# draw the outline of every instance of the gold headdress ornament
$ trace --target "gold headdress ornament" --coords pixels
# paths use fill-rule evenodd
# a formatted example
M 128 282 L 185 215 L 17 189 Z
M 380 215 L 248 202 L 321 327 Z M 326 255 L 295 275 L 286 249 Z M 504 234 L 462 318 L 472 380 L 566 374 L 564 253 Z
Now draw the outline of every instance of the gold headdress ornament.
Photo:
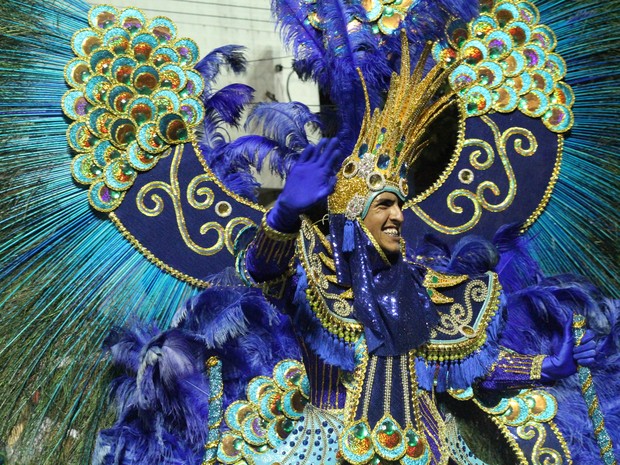
M 403 31 L 402 37 L 401 69 L 400 74 L 393 73 L 385 106 L 382 110 L 377 109 L 371 114 L 368 94 L 364 78 L 359 69 L 366 100 L 366 109 L 359 137 L 351 155 L 345 159 L 338 174 L 334 191 L 328 199 L 329 212 L 333 214 L 344 214 L 350 221 L 358 217 L 363 218 L 375 196 L 384 191 L 393 192 L 404 201 L 408 194 L 407 171 L 425 144 L 421 140 L 430 124 L 449 106 L 454 102 L 451 91 L 435 99 L 436 93 L 453 67 L 443 69 L 441 63 L 435 66 L 424 76 L 424 66 L 431 49 L 430 42 L 425 48 L 413 72 L 411 74 L 409 49 L 406 35 Z

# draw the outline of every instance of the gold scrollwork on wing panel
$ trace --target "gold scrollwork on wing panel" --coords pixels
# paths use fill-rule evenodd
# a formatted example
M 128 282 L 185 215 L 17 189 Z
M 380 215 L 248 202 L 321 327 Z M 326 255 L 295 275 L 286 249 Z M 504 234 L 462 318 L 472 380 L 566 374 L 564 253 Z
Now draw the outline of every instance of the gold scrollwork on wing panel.
M 463 214 L 464 208 L 456 203 L 460 199 L 467 199 L 474 209 L 470 219 L 457 226 L 450 226 L 439 223 L 428 214 L 418 205 L 411 205 L 411 209 L 424 221 L 437 230 L 445 234 L 461 234 L 474 228 L 479 222 L 484 210 L 494 213 L 505 211 L 513 203 L 517 193 L 517 181 L 507 153 L 510 139 L 514 138 L 513 147 L 516 153 L 524 157 L 532 157 L 538 149 L 538 142 L 533 133 L 527 129 L 519 127 L 511 127 L 502 133 L 492 119 L 486 116 L 480 117 L 491 130 L 494 136 L 495 150 L 488 141 L 477 139 L 466 139 L 463 144 L 463 148 L 470 147 L 475 147 L 469 157 L 470 165 L 478 172 L 487 170 L 493 166 L 499 158 L 508 182 L 507 192 L 503 194 L 497 183 L 491 180 L 485 180 L 479 183 L 475 189 L 459 188 L 449 193 L 446 200 L 448 209 L 458 215 Z
M 213 190 L 207 187 L 200 187 L 200 183 L 212 181 L 213 177 L 208 174 L 201 174 L 201 175 L 194 177 L 190 182 L 187 189 L 187 202 L 194 208 L 200 210 L 208 209 L 212 204 L 214 200 Z M 196 195 L 204 196 L 204 199 L 198 199 Z
M 225 226 L 216 221 L 207 222 L 200 227 L 200 234 L 205 235 L 210 232 L 216 232 L 216 238 L 213 244 L 208 247 L 201 246 L 193 240 L 188 230 L 185 220 L 185 213 L 181 200 L 182 194 L 178 179 L 178 171 L 183 153 L 183 145 L 175 149 L 170 169 L 170 183 L 159 181 L 154 181 L 143 186 L 138 193 L 136 199 L 136 206 L 141 213 L 150 217 L 156 217 L 164 211 L 164 202 L 160 194 L 165 192 L 172 202 L 179 232 L 184 242 L 189 249 L 200 255 L 211 256 L 226 248 L 232 255 L 234 246 L 234 229 L 238 226 L 255 225 L 249 218 L 241 217 L 231 219 Z M 185 195 L 188 203 L 193 209 L 205 211 L 213 206 L 214 196 L 213 190 L 200 184 L 214 181 L 214 177 L 208 172 L 195 177 L 189 182 Z M 226 216 L 231 215 L 228 211 Z

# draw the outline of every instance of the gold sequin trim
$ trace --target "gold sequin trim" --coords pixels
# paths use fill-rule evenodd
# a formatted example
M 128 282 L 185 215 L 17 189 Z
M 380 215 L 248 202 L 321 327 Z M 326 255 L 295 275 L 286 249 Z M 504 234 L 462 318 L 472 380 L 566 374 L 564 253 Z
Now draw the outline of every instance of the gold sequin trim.
M 530 375 L 531 380 L 537 380 L 541 379 L 542 373 L 542 368 L 543 362 L 546 357 L 545 355 L 538 355 L 533 358 Z
M 294 254 L 295 247 L 295 243 L 298 233 L 282 233 L 270 227 L 267 223 L 265 214 L 262 219 L 260 227 L 253 242 L 257 255 L 267 262 L 275 261 L 275 263 L 281 266 L 289 262 Z
M 558 146 L 556 160 L 555 164 L 549 183 L 539 204 L 529 218 L 525 221 L 521 230 L 522 234 L 524 232 L 538 219 L 545 209 L 551 198 L 555 186 L 559 177 L 563 155 L 564 137 L 558 134 Z

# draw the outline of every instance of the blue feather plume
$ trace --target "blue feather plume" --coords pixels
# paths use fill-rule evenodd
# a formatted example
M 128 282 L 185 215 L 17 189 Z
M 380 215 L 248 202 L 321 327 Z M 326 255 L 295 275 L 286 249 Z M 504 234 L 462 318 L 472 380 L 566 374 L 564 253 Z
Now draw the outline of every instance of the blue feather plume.
M 328 78 L 327 62 L 325 58 L 325 48 L 321 34 L 318 30 L 313 27 L 308 18 L 312 12 L 310 3 L 302 2 L 295 0 L 272 0 L 272 11 L 277 20 L 284 43 L 289 45 L 292 49 L 295 57 L 294 68 L 302 79 L 312 78 L 322 87 L 326 86 Z
M 244 54 L 245 47 L 237 45 L 226 45 L 215 49 L 210 52 L 197 63 L 194 68 L 202 75 L 206 85 L 203 97 L 209 97 L 214 83 L 220 72 L 222 66 L 228 67 L 236 74 L 240 74 L 246 70 L 247 60 Z
M 270 151 L 260 150 L 256 138 L 242 140 L 259 149 L 255 153 L 252 159 L 255 165 L 260 169 L 267 155 L 270 155 L 270 166 L 272 171 L 283 176 L 287 173 L 291 164 L 309 143 L 308 136 L 308 131 L 315 130 L 321 126 L 318 116 L 310 111 L 306 105 L 298 102 L 277 103 L 263 103 L 256 106 L 248 116 L 245 125 L 245 130 L 250 133 L 257 133 L 269 140 L 262 148 L 267 148 L 270 144 L 274 144 L 274 149 Z M 242 148 L 241 142 L 237 147 Z
M 159 463 L 172 464 L 182 456 L 186 462 L 200 464 L 209 423 L 208 399 L 210 386 L 203 367 L 207 357 L 218 356 L 222 362 L 222 373 L 224 381 L 224 407 L 242 397 L 249 380 L 258 375 L 269 375 L 277 362 L 284 358 L 300 358 L 288 321 L 271 306 L 257 289 L 244 287 L 227 269 L 221 275 L 213 278 L 225 287 L 214 286 L 191 299 L 179 311 L 172 328 L 162 332 L 150 323 L 135 323 L 124 330 L 120 330 L 108 341 L 115 365 L 126 372 L 113 382 L 113 394 L 118 411 L 118 419 L 112 427 L 100 433 L 95 453 L 95 464 L 123 463 L 118 456 L 131 457 L 131 465 Z

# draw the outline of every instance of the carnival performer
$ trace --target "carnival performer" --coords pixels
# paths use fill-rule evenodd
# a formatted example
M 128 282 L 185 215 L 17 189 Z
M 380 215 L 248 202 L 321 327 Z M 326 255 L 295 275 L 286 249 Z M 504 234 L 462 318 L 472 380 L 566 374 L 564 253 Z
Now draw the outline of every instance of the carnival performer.
M 435 393 L 461 393 L 474 388 L 492 391 L 538 386 L 574 374 L 578 365 L 592 365 L 597 350 L 589 333 L 575 349 L 570 322 L 566 323 L 561 347 L 551 355 L 521 355 L 517 346 L 509 349 L 498 345 L 505 307 L 497 276 L 492 272 L 456 275 L 438 272 L 408 257 L 400 233 L 405 226 L 402 208 L 408 194 L 407 169 L 424 135 L 425 124 L 449 104 L 449 96 L 430 101 L 437 88 L 414 72 L 410 78 L 406 62 L 400 76 L 394 75 L 385 107 L 381 111 L 367 112 L 356 147 L 335 176 L 335 160 L 341 160 L 337 139 L 325 140 L 306 148 L 289 174 L 283 190 L 273 208 L 266 214 L 257 235 L 245 253 L 245 279 L 261 288 L 291 319 L 302 348 L 304 363 L 311 387 L 303 421 L 279 447 L 258 459 L 258 463 L 307 464 L 350 463 L 403 463 L 446 464 L 451 456 L 459 464 L 458 451 L 464 447 L 438 406 Z M 330 234 L 326 238 L 303 214 L 328 200 Z M 296 242 L 299 259 L 294 258 Z

